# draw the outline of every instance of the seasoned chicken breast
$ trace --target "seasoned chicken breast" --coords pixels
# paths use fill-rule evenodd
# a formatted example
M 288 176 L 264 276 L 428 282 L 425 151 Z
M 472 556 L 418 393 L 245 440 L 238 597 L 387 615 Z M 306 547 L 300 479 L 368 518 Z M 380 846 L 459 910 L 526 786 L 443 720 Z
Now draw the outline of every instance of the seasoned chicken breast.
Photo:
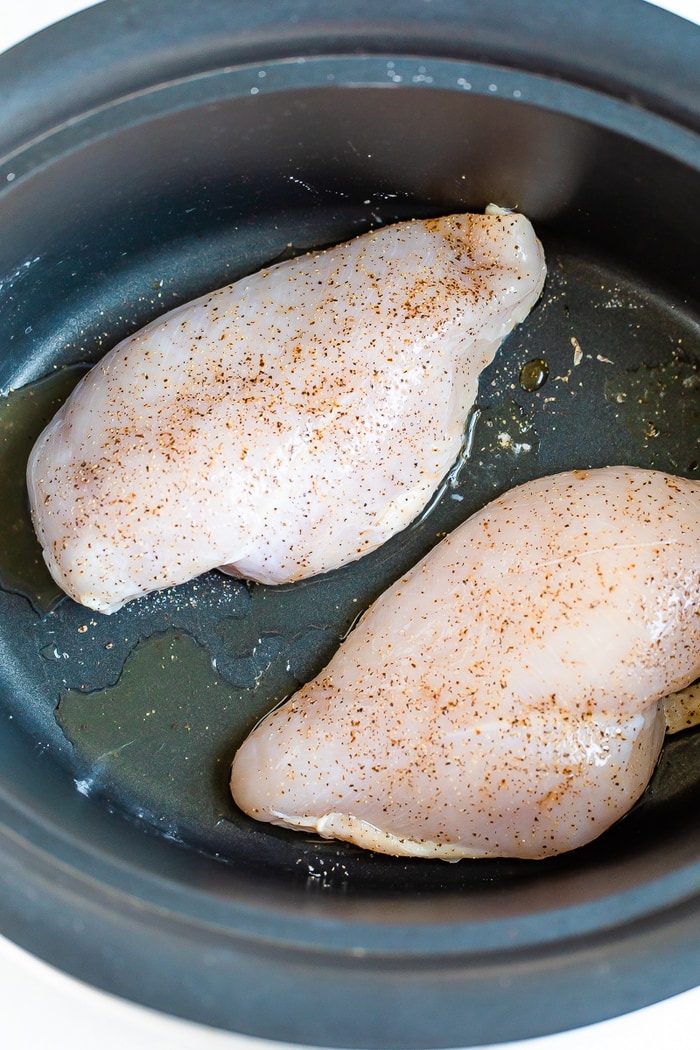
M 500 497 L 459 527 L 371 607 L 322 673 L 259 724 L 239 750 L 233 764 L 231 786 L 237 804 L 256 819 L 349 841 L 379 852 L 456 860 L 463 857 L 503 856 L 540 858 L 588 843 L 624 814 L 641 794 L 656 764 L 665 729 L 663 697 L 693 682 L 700 673 L 700 483 L 635 468 L 618 467 L 561 474 L 525 484 Z
M 119 344 L 87 375 L 38 440 L 29 461 L 27 479 L 34 524 L 52 576 L 77 601 L 108 614 L 137 596 L 185 581 L 214 567 L 266 583 L 290 581 L 331 570 L 374 549 L 416 517 L 458 454 L 466 415 L 475 397 L 478 376 L 512 326 L 525 317 L 540 294 L 545 273 L 542 249 L 528 221 L 518 214 L 461 215 L 403 223 L 371 232 L 337 248 L 286 261 L 180 307 Z

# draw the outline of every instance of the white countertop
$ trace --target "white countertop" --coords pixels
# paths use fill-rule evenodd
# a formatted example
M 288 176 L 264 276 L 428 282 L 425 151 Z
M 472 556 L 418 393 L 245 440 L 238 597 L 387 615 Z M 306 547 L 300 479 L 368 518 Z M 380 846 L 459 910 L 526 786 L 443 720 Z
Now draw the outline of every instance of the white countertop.
M 276 1050 L 282 1045 L 225 1033 L 170 1018 L 101 993 L 40 962 L 0 936 L 0 1046 L 5 1050 L 33 1050 L 47 1043 L 57 1050 L 95 1045 L 104 1050 L 190 1050 Z M 700 1025 L 700 987 L 624 1017 L 568 1033 L 508 1045 L 520 1050 L 615 1050 L 648 1050 L 671 1046 L 676 1050 L 696 1050 Z M 95 0 L 0 0 L 0 52 L 49 24 L 91 5 Z M 658 0 L 658 5 L 700 24 L 700 0 Z M 490 1050 L 503 1050 L 503 1045 Z

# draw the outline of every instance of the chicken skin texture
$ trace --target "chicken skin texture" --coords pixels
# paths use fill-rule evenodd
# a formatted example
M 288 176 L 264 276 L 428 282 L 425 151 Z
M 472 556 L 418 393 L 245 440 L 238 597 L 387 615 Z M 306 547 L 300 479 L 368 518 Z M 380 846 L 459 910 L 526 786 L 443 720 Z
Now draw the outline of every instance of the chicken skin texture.
M 253 818 L 342 839 L 378 852 L 455 860 L 491 856 L 541 858 L 579 847 L 598 836 L 633 806 L 653 773 L 665 732 L 664 699 L 700 676 L 700 483 L 629 466 L 566 473 L 530 482 L 504 494 L 461 525 L 372 605 L 321 673 L 256 727 L 234 757 L 231 784 L 235 802 Z
M 371 232 L 335 248 L 285 261 L 178 308 L 122 342 L 88 373 L 37 441 L 29 461 L 27 479 L 34 525 L 53 579 L 77 602 L 109 614 L 137 596 L 184 582 L 216 566 L 241 577 L 276 585 L 330 571 L 375 549 L 418 515 L 459 453 L 466 417 L 476 395 L 478 377 L 508 332 L 527 315 L 540 294 L 546 271 L 542 249 L 527 218 L 513 214 L 462 215 L 398 224 Z

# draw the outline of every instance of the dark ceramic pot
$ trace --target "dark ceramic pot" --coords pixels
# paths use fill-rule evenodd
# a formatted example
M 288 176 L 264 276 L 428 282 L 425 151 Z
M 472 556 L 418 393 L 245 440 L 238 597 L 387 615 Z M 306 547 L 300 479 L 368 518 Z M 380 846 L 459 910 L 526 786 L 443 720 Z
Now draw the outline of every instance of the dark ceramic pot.
M 502 351 L 479 397 L 486 423 L 505 411 L 538 438 L 524 467 L 491 451 L 494 469 L 478 490 L 478 500 L 534 473 L 627 460 L 693 475 L 698 468 L 700 170 L 699 29 L 635 0 L 572 5 L 565 0 L 407 0 L 391 2 L 109 0 L 25 42 L 0 58 L 0 389 L 18 388 L 66 365 L 97 359 L 110 345 L 165 309 L 263 265 L 286 251 L 336 242 L 378 223 L 502 203 L 530 216 L 547 249 L 551 272 L 543 300 Z M 226 798 L 225 774 L 237 740 L 287 683 L 279 668 L 295 649 L 299 681 L 323 660 L 358 607 L 422 552 L 427 536 L 416 529 L 385 552 L 310 590 L 265 596 L 216 576 L 105 619 L 63 601 L 49 612 L 12 573 L 12 545 L 3 548 L 6 587 L 0 593 L 0 930 L 36 955 L 103 989 L 172 1014 L 260 1037 L 344 1047 L 440 1047 L 502 1041 L 563 1030 L 629 1011 L 700 983 L 700 737 L 691 731 L 668 742 L 650 789 L 631 814 L 588 848 L 544 862 L 408 862 L 251 825 Z M 517 387 L 518 368 L 532 355 L 548 359 L 549 385 L 535 395 Z M 151 647 L 156 643 L 182 662 L 183 671 L 164 688 Z M 572 338 L 588 356 L 564 398 L 561 376 L 572 369 Z M 207 700 L 198 676 L 210 674 L 212 653 L 221 669 Z M 4 458 L 6 475 L 23 468 L 22 450 Z

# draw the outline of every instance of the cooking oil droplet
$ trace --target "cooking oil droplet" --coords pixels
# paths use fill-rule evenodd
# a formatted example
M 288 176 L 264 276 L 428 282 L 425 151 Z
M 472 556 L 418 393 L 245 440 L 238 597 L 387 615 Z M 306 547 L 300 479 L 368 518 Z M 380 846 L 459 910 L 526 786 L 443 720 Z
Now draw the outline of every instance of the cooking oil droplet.
M 139 642 L 129 655 L 116 684 L 87 693 L 74 687 L 61 692 L 56 718 L 66 738 L 74 745 L 79 783 L 89 783 L 91 790 L 101 790 L 132 813 L 157 826 L 163 819 L 168 826 L 212 826 L 223 816 L 229 815 L 233 807 L 227 785 L 234 749 L 260 717 L 260 699 L 249 692 L 235 690 L 213 669 L 210 652 L 184 631 L 170 629 Z
M 37 612 L 44 614 L 54 608 L 64 595 L 48 573 L 30 518 L 26 489 L 25 472 L 28 458 L 36 439 L 88 368 L 84 364 L 64 368 L 52 375 L 14 391 L 0 401 L 0 586 L 9 591 L 21 594 L 29 600 Z
M 55 644 L 51 643 L 40 649 L 40 655 L 46 660 L 50 662 L 56 661 L 60 661 L 63 659 L 67 659 L 68 654 L 61 652 Z
M 304 254 L 304 250 L 296 246 L 291 242 L 288 242 L 279 254 L 272 259 L 267 265 L 272 266 L 282 262 L 288 261 L 296 258 L 300 255 Z
M 537 358 L 528 362 L 522 367 L 519 379 L 520 385 L 526 392 L 534 392 L 541 388 L 547 380 L 549 373 L 549 367 L 543 359 Z

